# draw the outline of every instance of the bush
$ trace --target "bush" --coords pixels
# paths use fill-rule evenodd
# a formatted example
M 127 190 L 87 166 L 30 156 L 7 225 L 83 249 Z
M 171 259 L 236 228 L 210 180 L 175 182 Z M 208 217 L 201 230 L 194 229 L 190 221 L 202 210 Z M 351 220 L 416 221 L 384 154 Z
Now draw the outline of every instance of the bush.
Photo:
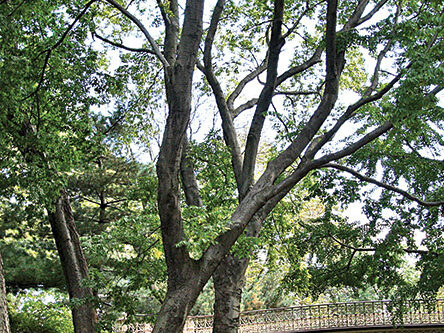
M 31 292 L 33 291 L 10 298 L 9 307 L 9 311 L 11 328 L 11 332 L 22 333 L 68 333 L 73 332 L 72 318 L 70 310 L 64 301 L 63 297 L 53 292 Z

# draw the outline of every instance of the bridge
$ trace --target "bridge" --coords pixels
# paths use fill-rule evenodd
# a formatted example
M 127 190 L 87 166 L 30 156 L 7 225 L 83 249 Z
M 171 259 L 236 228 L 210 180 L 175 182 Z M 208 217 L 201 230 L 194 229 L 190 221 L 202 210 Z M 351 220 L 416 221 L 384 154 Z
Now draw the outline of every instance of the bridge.
M 346 332 L 351 333 L 358 332 L 377 333 L 381 332 L 444 333 L 444 298 L 433 301 L 417 300 L 399 301 L 381 300 L 307 305 L 243 312 L 240 317 L 240 333 L 273 333 L 320 332 Z M 184 333 L 212 333 L 213 316 L 193 316 L 188 318 L 185 326 Z M 151 333 L 151 325 L 140 323 L 139 324 L 121 325 L 115 331 L 121 333 Z

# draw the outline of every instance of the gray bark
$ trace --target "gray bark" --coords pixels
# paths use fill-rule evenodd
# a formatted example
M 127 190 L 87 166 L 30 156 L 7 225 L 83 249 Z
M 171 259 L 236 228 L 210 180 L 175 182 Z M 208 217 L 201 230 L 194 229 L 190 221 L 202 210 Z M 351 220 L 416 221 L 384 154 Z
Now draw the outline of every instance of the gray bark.
M 165 43 L 165 53 L 170 64 L 165 69 L 166 90 L 169 112 L 157 165 L 158 185 L 158 204 L 161 223 L 162 237 L 168 274 L 167 294 L 152 333 L 169 332 L 181 332 L 187 316 L 205 283 L 198 263 L 190 258 L 188 251 L 184 246 L 178 246 L 178 243 L 185 239 L 180 204 L 180 184 L 179 180 L 180 168 L 188 123 L 190 119 L 192 80 L 202 33 L 203 0 L 187 0 L 185 8 L 185 15 L 180 42 L 177 44 L 177 21 L 166 12 L 163 13 L 168 32 Z M 171 1 L 169 6 L 176 10 L 177 2 Z
M 0 332 L 3 333 L 8 333 L 10 332 L 10 328 L 8 314 L 6 298 L 6 293 L 5 282 L 3 266 L 1 254 L 0 255 Z
M 69 200 L 65 192 L 55 201 L 55 211 L 49 211 L 48 215 L 54 237 L 61 262 L 68 289 L 69 297 L 71 301 L 79 302 L 80 303 L 72 308 L 72 314 L 75 333 L 94 333 L 97 321 L 97 316 L 93 304 L 92 306 L 93 291 L 89 288 L 83 286 L 83 280 L 88 277 L 87 263 L 80 245 L 79 237 L 76 230 Z
M 219 266 L 213 275 L 215 295 L 214 310 L 214 316 L 213 333 L 237 333 L 238 331 L 240 316 L 240 308 L 242 296 L 242 290 L 245 284 L 245 273 L 249 263 L 249 258 L 238 258 L 229 254 Z
M 185 238 L 181 209 L 180 175 L 186 132 L 190 118 L 192 80 L 202 34 L 203 0 L 187 0 L 182 29 L 178 29 L 177 0 L 168 1 L 169 11 L 163 8 L 164 1 L 158 1 L 166 29 L 164 52 L 167 63 L 159 56 L 164 66 L 166 92 L 169 112 L 157 163 L 158 187 L 158 202 L 163 244 L 168 273 L 167 294 L 156 322 L 153 333 L 168 332 L 181 332 L 187 316 L 203 287 L 219 265 L 227 256 L 232 246 L 252 220 L 262 221 L 279 201 L 312 169 L 322 167 L 323 160 L 313 161 L 314 155 L 305 158 L 303 154 L 317 134 L 332 110 L 338 97 L 338 85 L 344 62 L 344 52 L 336 51 L 336 1 L 328 0 L 326 39 L 326 75 L 323 94 L 316 110 L 292 143 L 271 162 L 257 182 L 253 184 L 254 167 L 265 114 L 269 108 L 276 86 L 293 75 L 303 71 L 317 63 L 324 46 L 318 48 L 311 59 L 278 77 L 277 72 L 280 51 L 284 42 L 281 31 L 284 0 L 275 0 L 272 34 L 267 57 L 267 80 L 257 102 L 257 106 L 248 136 L 243 161 L 233 124 L 234 110 L 230 109 L 233 99 L 228 103 L 213 71 L 211 61 L 211 46 L 225 0 L 218 0 L 205 42 L 203 70 L 213 90 L 221 116 L 225 140 L 232 153 L 232 162 L 239 192 L 240 203 L 231 216 L 227 230 L 218 236 L 198 260 L 193 260 L 185 246 L 179 245 Z M 224 299 L 230 302 L 238 297 L 244 270 L 241 264 L 236 278 L 228 282 L 216 281 L 231 297 Z M 361 143 L 357 142 L 354 146 L 328 157 L 326 163 L 359 149 Z M 293 172 L 279 182 L 275 181 L 299 158 L 300 162 Z M 196 187 L 182 174 L 184 190 L 189 192 Z M 248 75 L 245 82 L 260 74 L 263 69 L 259 68 Z M 237 317 L 237 304 L 234 300 L 231 305 L 235 307 L 231 317 Z M 186 198 L 189 203 L 196 202 L 197 195 Z M 391 128 L 385 127 L 372 137 L 380 135 Z M 226 289 L 227 285 L 232 285 L 230 290 Z M 352 17 L 360 17 L 355 12 Z M 215 276 L 222 276 L 221 271 Z M 125 14 L 136 23 L 132 17 Z

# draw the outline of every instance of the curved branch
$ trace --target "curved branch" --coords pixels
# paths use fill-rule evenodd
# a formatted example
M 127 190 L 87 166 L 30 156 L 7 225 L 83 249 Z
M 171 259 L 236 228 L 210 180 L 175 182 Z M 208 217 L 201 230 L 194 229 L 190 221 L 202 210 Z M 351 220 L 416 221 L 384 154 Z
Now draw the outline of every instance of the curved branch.
M 372 10 L 365 16 L 358 21 L 355 26 L 359 25 L 367 21 L 373 17 L 388 1 L 389 0 L 383 0 L 379 2 L 378 2 Z
M 341 241 L 336 238 L 330 233 L 328 233 L 328 236 L 334 241 L 340 245 L 347 248 L 352 250 L 355 252 L 370 252 L 377 251 L 377 248 L 358 248 L 347 244 Z M 415 254 L 428 255 L 430 254 L 435 256 L 439 256 L 440 254 L 433 251 L 423 250 L 404 248 L 401 250 L 403 251 L 410 254 Z
M 365 105 L 376 101 L 380 99 L 393 88 L 396 83 L 403 77 L 399 74 L 391 80 L 386 86 L 376 93 L 370 96 L 364 96 L 354 104 L 350 105 L 344 113 L 330 130 L 322 136 L 318 142 L 314 144 L 313 148 L 308 152 L 307 150 L 306 157 L 307 159 L 313 158 L 318 151 L 329 141 L 333 138 L 333 137 L 344 124 L 346 122 L 353 117 L 358 109 Z
M 258 98 L 254 98 L 242 104 L 236 108 L 232 111 L 233 118 L 235 118 L 241 114 L 242 112 L 255 106 L 257 103 L 259 99 Z
M 152 48 L 154 53 L 157 57 L 162 63 L 165 68 L 168 68 L 170 65 L 160 50 L 159 47 L 155 41 L 146 28 L 141 22 L 139 19 L 138 19 L 121 5 L 117 2 L 114 0 L 102 0 L 106 2 L 107 2 L 118 10 L 135 24 L 140 29 L 147 39 Z
M 213 12 L 209 29 L 205 40 L 204 59 L 204 65 L 203 72 L 210 85 L 216 100 L 216 102 L 222 121 L 222 128 L 225 142 L 230 149 L 233 169 L 238 187 L 240 186 L 242 165 L 241 152 L 235 129 L 233 122 L 233 117 L 229 108 L 220 84 L 215 75 L 213 69 L 211 52 L 214 39 L 222 12 L 225 4 L 225 0 L 218 0 Z
M 234 102 L 243 90 L 245 88 L 246 84 L 250 82 L 266 70 L 267 66 L 267 61 L 263 60 L 265 61 L 254 70 L 243 78 L 236 87 L 234 91 L 228 96 L 227 101 L 228 108 L 232 111 L 233 114 L 235 118 L 236 117 L 236 110 L 238 109 L 234 109 Z
M 427 207 L 444 206 L 444 201 L 425 201 L 417 197 L 412 195 L 406 191 L 391 185 L 382 182 L 377 180 L 361 174 L 354 170 L 348 167 L 334 163 L 329 163 L 322 166 L 323 167 L 333 168 L 339 170 L 349 173 L 362 181 L 368 182 L 396 193 L 400 194 L 405 197 L 411 200 L 416 202 L 421 205 Z
M 96 32 L 92 32 L 93 38 L 94 36 L 96 37 L 104 42 L 116 47 L 132 52 L 137 52 L 148 53 L 156 55 L 156 54 L 153 50 L 145 48 L 135 48 L 129 47 L 117 42 L 113 41 L 110 40 L 97 34 Z
M 321 57 L 323 49 L 323 47 L 319 46 L 315 51 L 311 58 L 308 59 L 308 60 L 301 64 L 297 66 L 292 67 L 285 72 L 278 76 L 277 79 L 276 86 L 278 86 L 288 79 L 295 75 L 300 73 L 320 62 L 321 62 Z

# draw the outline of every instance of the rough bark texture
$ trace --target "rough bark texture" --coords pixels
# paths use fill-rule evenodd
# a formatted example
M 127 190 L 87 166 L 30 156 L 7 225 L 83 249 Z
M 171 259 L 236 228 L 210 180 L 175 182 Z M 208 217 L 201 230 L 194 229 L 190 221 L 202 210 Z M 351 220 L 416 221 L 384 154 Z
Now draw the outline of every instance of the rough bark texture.
M 247 139 L 241 174 L 237 182 L 239 193 L 239 200 L 242 201 L 248 193 L 253 184 L 254 174 L 259 143 L 265 119 L 264 115 L 270 106 L 277 79 L 277 69 L 280 53 L 285 41 L 282 37 L 281 30 L 284 7 L 284 2 L 280 0 L 276 0 L 274 4 L 274 9 L 271 39 L 268 52 L 267 77 L 266 83 L 259 97 L 254 115 L 252 120 Z M 213 333 L 238 333 L 240 310 L 240 306 L 242 295 L 242 290 L 245 280 L 245 273 L 249 262 L 249 258 L 238 258 L 229 253 L 221 263 L 213 276 L 215 295 Z M 266 216 L 260 216 L 256 215 L 249 224 L 247 231 L 248 235 L 252 237 L 257 237 L 263 220 Z M 211 67 L 209 61 L 207 67 Z M 228 131 L 224 127 L 224 132 Z
M 88 275 L 88 271 L 86 261 L 82 250 L 80 244 L 73 217 L 69 200 L 66 194 L 63 193 L 55 202 L 55 210 L 48 213 L 49 219 L 59 255 L 67 285 L 70 300 L 80 304 L 74 306 L 72 310 L 73 321 L 75 333 L 90 333 L 95 332 L 95 326 L 97 322 L 97 316 L 94 308 L 92 304 L 93 293 L 91 289 L 83 286 L 83 281 Z
M 309 171 L 354 152 L 363 145 L 389 130 L 388 126 L 382 127 L 341 151 L 328 155 L 325 160 L 319 159 L 303 151 L 315 152 L 326 143 L 318 144 L 316 136 L 330 114 L 337 100 L 339 79 L 344 65 L 344 51 L 336 50 L 336 20 L 337 0 L 327 1 L 326 43 L 317 48 L 315 54 L 304 63 L 288 70 L 278 77 L 277 71 L 280 52 L 285 40 L 281 31 L 284 6 L 284 0 L 275 0 L 273 22 L 267 58 L 267 80 L 256 104 L 256 108 L 248 135 L 243 160 L 240 152 L 236 131 L 232 122 L 235 112 L 230 107 L 239 91 L 226 98 L 212 68 L 211 49 L 217 26 L 223 10 L 224 0 L 217 1 L 205 41 L 204 62 L 203 70 L 213 91 L 221 115 L 225 141 L 232 153 L 233 167 L 239 192 L 239 204 L 231 216 L 227 230 L 216 238 L 199 260 L 193 260 L 184 245 L 179 244 L 186 239 L 181 212 L 180 170 L 182 161 L 182 180 L 189 205 L 196 201 L 199 206 L 197 192 L 190 196 L 198 184 L 187 177 L 193 175 L 186 168 L 183 155 L 186 132 L 190 118 L 192 80 L 202 34 L 203 0 L 187 0 L 180 40 L 178 36 L 177 0 L 170 0 L 169 11 L 163 10 L 163 2 L 158 1 L 167 30 L 164 44 L 167 63 L 164 62 L 166 92 L 169 111 L 157 165 L 158 186 L 158 203 L 164 249 L 168 273 L 168 290 L 153 332 L 178 333 L 182 331 L 186 318 L 204 285 L 223 261 L 222 266 L 216 274 L 215 284 L 219 289 L 217 297 L 221 312 L 216 311 L 216 322 L 221 319 L 219 332 L 236 332 L 233 323 L 237 322 L 240 290 L 245 270 L 242 264 L 229 268 L 231 258 L 227 256 L 232 246 L 248 225 L 249 233 L 257 235 L 261 223 L 275 206 Z M 277 85 L 317 63 L 324 48 L 326 57 L 326 75 L 320 103 L 310 118 L 289 146 L 267 165 L 266 169 L 255 184 L 253 178 L 257 153 L 266 113 L 269 107 Z M 260 66 L 241 81 L 240 87 L 261 73 L 264 69 Z M 364 6 L 360 6 L 352 15 L 350 27 L 357 25 Z M 287 169 L 291 173 L 282 180 L 276 181 Z M 250 231 L 253 220 L 258 222 L 259 227 Z M 298 158 L 299 165 L 293 165 Z
M 187 149 L 188 145 L 188 139 L 185 137 L 182 157 L 180 169 L 180 173 L 181 177 L 187 205 L 192 206 L 202 207 L 203 203 L 200 195 L 198 183 L 195 175 L 193 161 L 189 158 Z
M 168 273 L 168 279 L 167 294 L 152 333 L 169 332 L 182 332 L 186 319 L 200 292 L 206 282 L 202 277 L 199 263 L 191 259 L 186 247 L 177 245 L 185 238 L 180 203 L 180 184 L 179 180 L 183 149 L 186 138 L 186 131 L 190 117 L 191 105 L 192 80 L 202 33 L 203 0 L 188 0 L 186 4 L 182 31 L 179 44 L 177 41 L 177 31 L 174 27 L 174 21 L 167 12 L 163 12 L 165 23 L 170 30 L 166 37 L 165 50 L 169 64 L 165 69 L 166 92 L 169 112 L 156 169 L 158 177 L 158 202 L 163 244 Z M 170 8 L 176 9 L 178 1 L 170 1 Z
M 219 266 L 213 275 L 214 287 L 215 292 L 214 315 L 213 333 L 237 333 L 238 331 L 240 315 L 240 307 L 242 296 L 242 292 L 245 282 L 245 273 L 249 263 L 249 258 L 238 258 L 231 255 L 228 255 Z
M 9 333 L 10 331 L 9 321 L 8 314 L 6 298 L 6 292 L 4 274 L 2 259 L 1 254 L 0 255 L 0 332 L 3 333 Z

